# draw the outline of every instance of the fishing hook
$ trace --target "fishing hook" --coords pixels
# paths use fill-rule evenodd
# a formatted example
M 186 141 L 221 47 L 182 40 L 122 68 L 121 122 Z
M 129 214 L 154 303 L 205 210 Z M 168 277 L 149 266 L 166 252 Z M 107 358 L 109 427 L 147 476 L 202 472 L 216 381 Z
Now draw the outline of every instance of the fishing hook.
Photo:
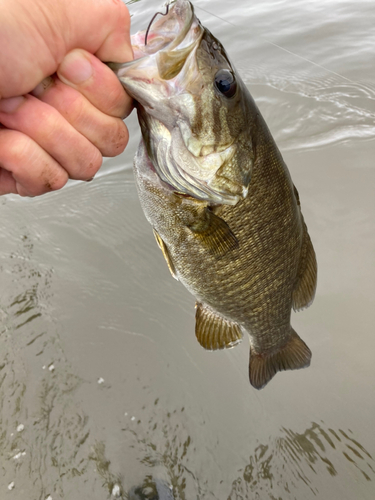
M 155 14 L 152 18 L 146 31 L 145 38 L 145 47 L 147 44 L 147 40 L 149 31 L 153 22 L 158 14 L 162 15 L 164 16 L 168 14 L 169 10 L 169 3 L 167 3 L 166 7 L 166 11 L 165 13 L 159 12 L 155 13 Z

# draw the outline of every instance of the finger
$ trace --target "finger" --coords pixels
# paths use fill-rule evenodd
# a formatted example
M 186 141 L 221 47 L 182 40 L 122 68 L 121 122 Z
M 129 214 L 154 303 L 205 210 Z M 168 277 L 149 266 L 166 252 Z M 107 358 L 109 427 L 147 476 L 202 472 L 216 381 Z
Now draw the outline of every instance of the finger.
M 81 49 L 76 49 L 67 54 L 57 70 L 57 74 L 62 82 L 76 89 L 80 92 L 96 107 L 104 113 L 122 118 L 126 117 L 131 111 L 133 107 L 133 101 L 126 93 L 117 77 L 111 69 L 100 61 L 97 57 Z
M 71 178 L 75 179 L 86 180 L 94 176 L 102 162 L 102 157 L 99 151 L 94 145 L 71 126 L 59 113 L 56 109 L 30 95 L 0 100 L 0 120 L 8 129 L 17 130 L 28 136 L 32 139 L 61 165 L 68 173 Z
M 44 78 L 54 73 L 67 52 L 78 47 L 97 54 L 98 58 L 104 61 L 125 62 L 133 59 L 130 41 L 130 17 L 127 8 L 121 0 L 83 0 L 71 2 L 47 2 L 43 0 L 35 0 L 31 2 L 0 1 L 0 18 L 2 22 L 0 33 L 0 67 L 5 78 L 0 78 L 0 98 L 4 98 L 28 93 Z M 17 70 L 15 70 L 15 61 L 17 61 Z
M 133 54 L 130 39 L 130 17 L 128 9 L 122 0 L 103 0 L 101 1 L 90 2 L 90 8 L 87 7 L 87 2 L 65 2 L 64 5 L 68 17 L 73 29 L 72 31 L 75 37 L 74 43 L 69 46 L 68 50 L 79 47 L 96 54 L 99 59 L 106 62 L 126 62 L 133 59 Z M 86 29 L 82 31 L 82 23 Z
M 102 155 L 110 157 L 120 154 L 125 148 L 128 142 L 129 136 L 127 128 L 123 121 L 119 118 L 113 117 L 103 113 L 89 102 L 80 92 L 64 84 L 57 77 L 44 80 L 32 93 L 34 96 L 53 107 L 79 132 L 98 148 Z
M 68 179 L 68 174 L 60 165 L 29 137 L 22 133 L 17 131 L 5 129 L 0 129 L 0 194 L 17 193 L 23 196 L 34 196 L 62 188 L 66 183 Z

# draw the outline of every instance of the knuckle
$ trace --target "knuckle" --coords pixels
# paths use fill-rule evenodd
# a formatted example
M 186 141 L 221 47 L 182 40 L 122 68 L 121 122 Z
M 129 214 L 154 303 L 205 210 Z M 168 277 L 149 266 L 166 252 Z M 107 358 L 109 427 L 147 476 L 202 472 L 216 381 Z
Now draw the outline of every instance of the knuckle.
M 96 147 L 95 149 L 95 153 L 92 157 L 91 160 L 88 164 L 86 171 L 87 171 L 87 175 L 85 179 L 87 179 L 93 177 L 98 171 L 102 165 L 102 162 L 103 158 L 101 153 Z
M 45 113 L 43 117 L 44 121 L 43 126 L 43 143 L 46 144 L 51 145 L 56 143 L 56 141 L 63 139 L 65 132 L 66 132 L 62 118 L 58 110 L 50 106 L 50 109 Z
M 94 146 L 91 146 L 91 151 L 84 156 L 84 160 L 80 162 L 81 167 L 78 174 L 72 178 L 79 180 L 87 180 L 93 177 L 97 173 L 100 168 L 102 164 L 102 155 L 98 148 Z
M 124 150 L 128 143 L 129 136 L 127 127 L 121 119 L 112 117 L 101 129 L 97 136 L 93 141 L 96 146 L 103 156 L 108 157 L 113 157 L 121 154 Z
M 47 175 L 42 177 L 43 183 L 43 188 L 44 192 L 55 191 L 60 189 L 65 186 L 68 180 L 68 174 L 63 168 L 59 167 L 54 169 L 49 169 Z
M 19 195 L 23 197 L 28 196 L 36 196 L 62 188 L 66 183 L 68 179 L 68 174 L 64 169 L 29 137 L 18 131 L 7 131 L 6 142 L 6 149 L 2 147 L 2 152 L 6 158 L 6 162 L 10 167 L 14 178 L 17 179 L 16 185 L 16 189 Z
M 109 157 L 116 156 L 122 153 L 128 144 L 129 136 L 128 130 L 126 126 L 122 120 L 116 119 L 114 123 L 110 128 L 109 132 L 105 136 L 103 139 L 103 143 L 102 154 Z
M 12 171 L 14 176 L 21 179 L 25 177 L 25 169 L 28 173 L 26 177 L 30 177 L 30 172 L 35 172 L 35 179 L 31 182 L 32 186 L 24 187 L 20 181 L 18 188 L 18 194 L 21 196 L 36 196 L 52 190 L 60 189 L 67 181 L 67 173 L 51 158 L 46 158 L 44 150 L 40 149 L 29 137 L 17 132 L 13 134 L 9 134 L 9 140 L 7 143 L 8 151 L 7 153 L 8 159 L 12 166 Z
M 35 160 L 36 154 L 34 143 L 25 135 L 17 131 L 10 131 L 7 138 L 6 149 L 7 149 L 6 154 L 9 164 L 11 164 L 13 173 L 16 175 L 25 168 L 25 164 L 31 164 Z
M 27 192 L 26 196 L 38 196 L 53 191 L 61 189 L 66 183 L 68 179 L 68 174 L 64 169 L 51 158 L 51 160 L 45 159 L 40 159 L 38 163 L 39 175 L 36 177 L 31 186 L 27 186 Z
M 127 110 L 126 93 L 119 81 L 111 86 L 111 90 L 107 94 L 106 99 L 107 103 L 106 106 L 106 110 L 107 114 L 116 117 L 123 117 Z
M 81 93 L 75 91 L 70 93 L 69 98 L 64 104 L 63 109 L 61 109 L 62 115 L 66 118 L 69 123 L 73 124 L 79 123 L 87 119 L 86 115 L 87 115 L 84 97 L 83 97 Z
M 36 179 L 32 186 L 28 186 L 28 188 L 24 195 L 23 195 L 18 188 L 18 192 L 21 196 L 37 196 L 45 194 L 49 192 L 58 190 L 65 186 L 68 179 L 68 175 L 63 170 L 60 166 L 51 166 L 50 164 L 46 164 L 42 169 L 42 171 L 38 179 Z

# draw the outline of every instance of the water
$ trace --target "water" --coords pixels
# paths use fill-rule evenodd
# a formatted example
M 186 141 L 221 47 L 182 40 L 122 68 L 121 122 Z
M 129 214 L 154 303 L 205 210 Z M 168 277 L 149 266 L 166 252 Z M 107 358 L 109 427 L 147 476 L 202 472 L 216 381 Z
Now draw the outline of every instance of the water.
M 107 161 L 93 183 L 73 183 L 59 192 L 28 200 L 11 196 L 0 198 L 1 221 L 0 286 L 0 498 L 40 500 L 124 498 L 132 500 L 143 491 L 150 499 L 158 493 L 169 500 L 168 484 L 176 499 L 228 500 L 375 499 L 375 367 L 374 360 L 375 288 L 375 168 L 375 38 L 373 24 L 375 4 L 371 1 L 350 2 L 343 0 L 307 3 L 295 0 L 251 2 L 228 7 L 228 1 L 198 0 L 195 8 L 202 22 L 222 41 L 257 102 L 283 154 L 300 193 L 304 213 L 318 257 L 319 278 L 317 298 L 311 308 L 293 316 L 293 326 L 314 352 L 310 369 L 278 374 L 262 392 L 252 390 L 247 379 L 248 341 L 227 352 L 205 353 L 194 337 L 194 298 L 171 277 L 139 205 L 131 170 L 132 158 L 140 136 L 135 116 L 130 117 L 131 144 L 122 156 Z M 130 5 L 135 31 L 146 26 L 160 2 L 144 0 Z

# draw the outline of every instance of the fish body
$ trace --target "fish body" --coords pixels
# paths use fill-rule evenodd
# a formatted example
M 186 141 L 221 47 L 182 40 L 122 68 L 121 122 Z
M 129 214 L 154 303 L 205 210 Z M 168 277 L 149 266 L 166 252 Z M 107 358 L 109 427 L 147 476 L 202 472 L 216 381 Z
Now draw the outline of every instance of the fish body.
M 137 101 L 138 115 L 143 137 L 135 158 L 134 169 L 141 204 L 172 274 L 196 297 L 196 337 L 203 347 L 212 350 L 232 347 L 241 340 L 243 331 L 248 332 L 250 340 L 249 378 L 255 388 L 262 388 L 278 371 L 301 368 L 310 365 L 311 351 L 290 326 L 291 309 L 299 310 L 311 304 L 315 293 L 317 268 L 314 250 L 302 215 L 298 194 L 281 155 L 262 116 L 219 41 L 197 21 L 192 5 L 186 0 L 178 0 L 165 17 L 160 19 L 150 31 L 150 47 L 141 47 L 146 38 L 144 32 L 136 35 L 134 42 L 136 61 L 120 66 L 113 66 L 125 88 Z

